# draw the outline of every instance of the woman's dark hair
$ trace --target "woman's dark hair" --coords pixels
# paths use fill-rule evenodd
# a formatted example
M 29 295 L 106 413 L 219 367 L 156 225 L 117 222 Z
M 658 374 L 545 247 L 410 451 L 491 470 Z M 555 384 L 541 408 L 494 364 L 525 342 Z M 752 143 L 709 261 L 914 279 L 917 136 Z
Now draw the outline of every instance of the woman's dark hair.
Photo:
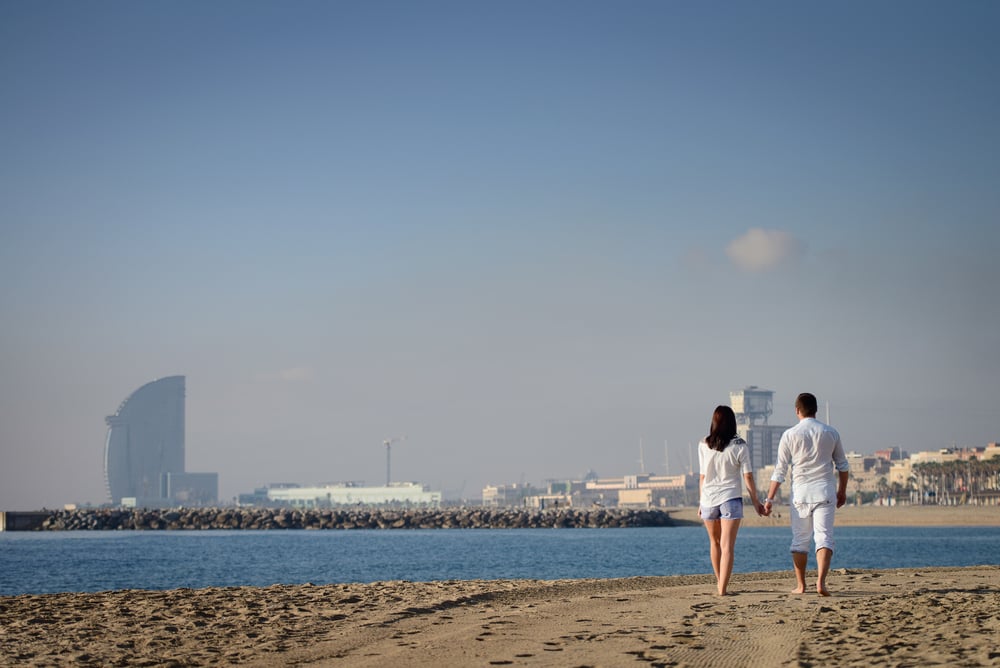
M 733 411 L 729 406 L 718 405 L 713 414 L 709 434 L 706 438 L 706 442 L 709 448 L 719 451 L 723 451 L 727 446 L 737 435 L 737 425 L 735 415 Z

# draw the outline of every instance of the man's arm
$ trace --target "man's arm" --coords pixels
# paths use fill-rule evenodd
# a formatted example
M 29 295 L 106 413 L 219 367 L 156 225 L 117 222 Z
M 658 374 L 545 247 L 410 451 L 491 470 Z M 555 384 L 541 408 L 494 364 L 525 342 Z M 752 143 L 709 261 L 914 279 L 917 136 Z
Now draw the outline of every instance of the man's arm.
M 836 507 L 840 508 L 846 504 L 846 493 L 849 476 L 849 471 L 838 471 L 838 479 L 837 498 Z
M 769 490 L 761 506 L 764 512 L 758 511 L 758 513 L 764 516 L 770 516 L 774 505 L 774 499 L 780 484 L 779 482 L 772 480 L 770 484 Z M 755 501 L 755 507 L 760 501 Z
M 846 504 L 846 493 L 849 476 L 849 465 L 838 433 L 834 449 L 832 454 L 835 467 L 838 473 L 837 503 L 836 507 L 839 508 Z
M 779 440 L 777 455 L 775 459 L 775 474 L 771 479 L 777 479 L 781 482 L 784 482 L 786 472 L 791 463 L 791 438 L 789 434 L 791 429 L 784 431 Z
M 771 482 L 767 493 L 767 497 L 764 501 L 767 515 L 769 515 L 773 506 L 775 497 L 780 486 L 786 480 L 786 472 L 790 464 L 791 452 L 786 432 L 781 438 L 779 442 L 778 452 L 775 464 L 775 468 L 771 478 Z

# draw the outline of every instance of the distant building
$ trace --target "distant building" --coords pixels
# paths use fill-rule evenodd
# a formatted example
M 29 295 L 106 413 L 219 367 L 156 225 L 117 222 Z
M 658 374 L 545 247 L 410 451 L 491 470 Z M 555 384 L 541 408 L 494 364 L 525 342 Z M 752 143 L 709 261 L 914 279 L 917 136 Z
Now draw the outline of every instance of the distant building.
M 600 478 L 585 482 L 585 498 L 593 498 L 596 494 L 607 505 L 616 505 L 620 507 L 640 508 L 680 506 L 698 502 L 698 476 L 693 474 L 664 475 L 646 474 L 634 474 L 616 478 Z
M 545 490 L 526 485 L 486 486 L 483 490 L 483 503 L 487 506 L 507 507 L 524 506 L 535 508 L 578 507 L 586 508 L 595 506 L 641 508 L 679 506 L 698 502 L 698 476 L 691 474 L 660 476 L 652 474 L 638 474 L 609 478 L 600 478 L 594 474 L 583 480 L 548 480 Z
M 545 490 L 530 485 L 513 483 L 506 485 L 487 485 L 482 492 L 482 502 L 485 507 L 512 507 L 528 505 L 527 499 L 545 494 Z
M 253 494 L 242 494 L 238 497 L 241 505 L 275 506 L 289 506 L 305 508 L 313 508 L 347 506 L 367 506 L 440 507 L 442 496 L 440 491 L 432 491 L 427 487 L 413 482 L 396 482 L 388 485 L 376 486 L 365 486 L 358 483 L 329 483 L 312 486 L 302 486 L 284 483 L 257 489 Z
M 1000 456 L 1000 446 L 996 443 L 990 443 L 985 447 L 943 448 L 933 451 L 925 451 L 913 453 L 910 457 L 913 464 L 928 463 L 942 463 L 956 461 L 966 461 L 974 459 L 984 461 Z
M 892 466 L 889 460 L 881 457 L 861 454 L 854 452 L 850 452 L 845 454 L 850 468 L 849 472 L 850 488 L 854 493 L 871 494 L 887 494 L 891 488 L 892 478 Z
M 904 450 L 897 446 L 898 447 L 887 448 L 874 451 L 875 456 L 891 461 L 901 461 L 909 458 L 909 452 Z
M 768 420 L 773 410 L 773 391 L 761 389 L 753 384 L 741 390 L 730 392 L 731 406 L 736 416 L 738 435 L 746 441 L 750 450 L 753 469 L 758 470 L 775 463 L 781 435 L 790 427 L 784 426 L 769 425 Z
M 776 461 L 781 436 L 790 427 L 771 425 L 738 425 L 737 434 L 747 442 L 751 455 L 751 462 L 755 471 L 768 466 L 773 466 Z
M 104 471 L 107 494 L 112 504 L 134 506 L 161 507 L 173 505 L 209 505 L 216 502 L 218 494 L 218 473 L 185 473 L 185 376 L 169 376 L 143 385 L 124 400 L 114 414 L 106 418 L 108 429 L 104 452 Z
M 891 489 L 895 490 L 897 494 L 906 497 L 912 502 L 916 498 L 915 489 L 915 479 L 912 467 L 912 460 L 908 457 L 897 461 L 891 461 L 888 480 Z

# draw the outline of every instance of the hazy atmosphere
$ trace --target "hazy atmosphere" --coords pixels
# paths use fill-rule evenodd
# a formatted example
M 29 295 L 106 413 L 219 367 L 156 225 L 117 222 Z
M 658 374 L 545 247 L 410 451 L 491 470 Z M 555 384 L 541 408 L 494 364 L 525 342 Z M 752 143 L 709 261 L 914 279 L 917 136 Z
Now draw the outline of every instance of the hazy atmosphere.
M 688 470 L 689 446 L 705 435 L 713 408 L 751 383 L 775 392 L 774 424 L 791 424 L 796 393 L 815 392 L 850 451 L 980 446 L 997 439 L 1000 317 L 996 260 L 1000 251 L 1000 5 L 991 2 L 701 3 L 658 2 L 6 2 L 0 9 L 0 511 L 103 501 L 104 421 L 135 388 L 164 375 L 187 376 L 186 470 L 218 472 L 222 501 L 269 482 L 385 481 L 385 439 L 405 435 L 393 448 L 393 476 L 476 500 L 484 484 L 638 472 L 640 438 L 648 471 L 677 473 Z

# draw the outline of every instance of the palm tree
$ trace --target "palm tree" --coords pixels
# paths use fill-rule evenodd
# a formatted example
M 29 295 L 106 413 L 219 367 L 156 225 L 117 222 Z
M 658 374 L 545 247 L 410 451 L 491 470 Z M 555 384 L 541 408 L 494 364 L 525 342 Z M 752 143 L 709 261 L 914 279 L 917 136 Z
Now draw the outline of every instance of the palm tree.
M 971 474 L 975 485 L 974 492 L 978 498 L 984 501 L 988 498 L 1000 498 L 1000 456 L 995 456 L 988 460 L 978 460 L 973 462 Z
M 903 486 L 899 481 L 894 481 L 890 487 L 891 498 L 895 499 L 895 503 L 899 504 L 903 491 Z
M 942 474 L 943 470 L 941 463 L 932 461 L 914 464 L 914 471 L 919 474 L 921 504 L 927 503 L 929 495 L 933 497 L 932 503 L 936 504 L 941 503 Z
M 887 495 L 889 487 L 887 479 L 884 475 L 878 479 L 876 484 L 878 493 L 881 500 L 885 499 Z

